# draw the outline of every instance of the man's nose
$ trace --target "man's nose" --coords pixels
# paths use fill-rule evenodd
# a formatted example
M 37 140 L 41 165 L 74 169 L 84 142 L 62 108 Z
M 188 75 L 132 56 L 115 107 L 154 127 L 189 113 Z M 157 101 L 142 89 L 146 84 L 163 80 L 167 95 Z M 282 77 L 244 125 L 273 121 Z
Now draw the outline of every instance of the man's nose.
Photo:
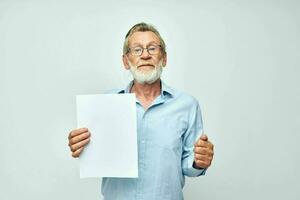
M 149 54 L 147 49 L 145 49 L 147 48 L 143 49 L 143 51 L 141 55 L 140 54 L 140 58 L 145 59 L 151 58 L 151 55 Z

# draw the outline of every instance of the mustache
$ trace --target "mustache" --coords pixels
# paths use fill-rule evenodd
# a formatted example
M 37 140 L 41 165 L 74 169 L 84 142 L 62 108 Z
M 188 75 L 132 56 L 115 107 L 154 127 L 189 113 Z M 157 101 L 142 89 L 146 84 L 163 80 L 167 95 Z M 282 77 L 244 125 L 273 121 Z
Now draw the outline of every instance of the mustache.
M 137 65 L 137 67 L 147 66 L 151 66 L 155 67 L 156 66 L 150 63 L 145 63 Z
M 128 60 L 128 63 L 130 67 L 138 68 L 144 66 L 151 66 L 156 68 L 159 67 L 164 67 L 162 58 L 159 62 L 160 63 L 154 64 L 150 62 L 148 63 L 142 63 L 134 64 L 129 61 L 131 60 Z

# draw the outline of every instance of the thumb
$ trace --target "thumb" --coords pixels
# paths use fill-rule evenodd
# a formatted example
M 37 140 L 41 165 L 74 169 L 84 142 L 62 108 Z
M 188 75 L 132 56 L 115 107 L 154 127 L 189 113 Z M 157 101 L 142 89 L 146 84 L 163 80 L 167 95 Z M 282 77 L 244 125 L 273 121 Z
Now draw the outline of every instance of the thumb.
M 200 138 L 200 139 L 204 141 L 208 141 L 208 138 L 206 134 L 202 134 Z

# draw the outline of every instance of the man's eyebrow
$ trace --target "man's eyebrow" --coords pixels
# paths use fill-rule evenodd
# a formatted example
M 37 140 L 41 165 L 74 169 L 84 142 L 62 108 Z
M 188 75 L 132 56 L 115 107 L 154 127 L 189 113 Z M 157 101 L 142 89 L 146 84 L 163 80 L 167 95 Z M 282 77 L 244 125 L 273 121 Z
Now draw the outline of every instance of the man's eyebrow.
M 143 46 L 139 43 L 132 43 L 134 44 L 130 45 L 131 46 Z
M 160 42 L 154 41 L 152 41 L 147 44 L 146 45 L 146 46 L 153 45 L 159 45 Z M 140 43 L 135 42 L 136 43 L 134 43 L 130 46 L 144 46 Z
M 159 45 L 160 43 L 161 42 L 151 41 L 151 42 L 147 44 L 149 45 Z

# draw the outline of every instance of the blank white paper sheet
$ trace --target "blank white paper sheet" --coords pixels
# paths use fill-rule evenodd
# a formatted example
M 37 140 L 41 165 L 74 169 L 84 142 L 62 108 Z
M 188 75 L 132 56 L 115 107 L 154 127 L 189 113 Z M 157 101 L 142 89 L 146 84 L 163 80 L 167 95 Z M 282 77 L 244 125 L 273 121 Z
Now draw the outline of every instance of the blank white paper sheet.
M 138 177 L 137 137 L 137 124 L 136 109 L 136 99 L 134 94 L 102 94 L 98 95 L 76 95 L 77 109 L 77 122 L 78 128 L 84 127 L 88 128 L 91 134 L 90 142 L 79 157 L 80 173 L 80 178 L 95 177 L 125 177 L 134 178 Z

